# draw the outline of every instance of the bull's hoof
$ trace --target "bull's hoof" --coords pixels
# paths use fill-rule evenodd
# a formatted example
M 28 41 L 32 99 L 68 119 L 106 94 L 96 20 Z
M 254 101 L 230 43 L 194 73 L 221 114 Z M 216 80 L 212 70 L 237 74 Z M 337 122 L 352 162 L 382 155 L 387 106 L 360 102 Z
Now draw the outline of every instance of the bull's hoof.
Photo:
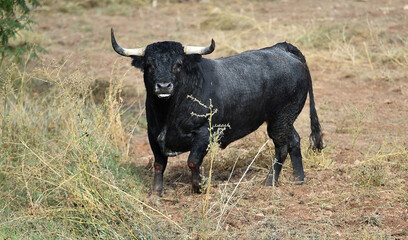
M 162 197 L 160 192 L 160 194 L 156 192 L 150 192 L 150 196 L 149 194 L 148 199 L 150 202 L 154 202 L 161 199 Z
M 161 197 L 162 195 L 163 190 L 163 186 L 162 183 L 159 182 L 159 183 L 154 184 L 152 188 L 151 195 L 153 195 Z
M 201 194 L 202 193 L 201 188 L 199 188 L 193 187 L 192 189 L 192 193 L 197 194 Z
M 304 181 L 295 181 L 295 185 L 303 185 L 304 183 Z
M 201 192 L 201 186 L 198 184 L 194 184 L 193 182 L 192 188 L 192 192 L 198 194 L 202 193 Z
M 301 180 L 295 179 L 295 180 L 294 184 L 297 185 L 303 185 L 306 181 L 306 179 L 304 178 Z
M 192 185 L 192 192 L 195 193 L 199 194 L 201 193 L 202 179 L 198 172 L 196 174 L 195 169 L 192 172 L 192 177 L 191 181 Z M 191 165 L 189 164 L 190 169 L 192 169 Z
M 152 196 L 162 197 L 162 191 L 157 191 L 153 190 L 151 193 L 151 197 Z
M 152 192 L 150 192 L 150 194 L 147 198 L 147 202 L 145 202 L 149 205 L 154 206 L 160 206 L 160 205 L 162 202 L 162 196 L 157 194 L 158 193 Z
M 154 176 L 154 178 L 152 188 L 152 194 L 159 196 L 161 196 L 163 189 L 163 177 L 162 173 L 158 172 L 156 172 Z M 154 166 L 157 168 L 158 164 L 157 166 Z M 156 169 L 159 170 L 161 169 Z
M 303 173 L 301 176 L 296 176 L 295 174 L 295 180 L 294 178 L 295 185 L 304 185 L 302 184 L 306 181 L 305 176 Z

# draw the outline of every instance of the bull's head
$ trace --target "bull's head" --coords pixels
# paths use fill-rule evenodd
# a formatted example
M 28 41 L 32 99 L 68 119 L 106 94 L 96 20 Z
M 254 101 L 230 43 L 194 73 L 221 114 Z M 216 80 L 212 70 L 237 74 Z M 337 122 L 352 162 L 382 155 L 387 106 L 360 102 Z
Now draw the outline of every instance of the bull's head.
M 190 56 L 204 55 L 212 53 L 215 48 L 215 43 L 212 39 L 211 45 L 207 47 L 183 46 L 177 42 L 160 42 L 151 44 L 144 48 L 130 49 L 126 49 L 119 46 L 115 39 L 113 29 L 111 29 L 111 40 L 113 49 L 120 55 L 133 58 L 132 65 L 141 69 L 144 73 L 144 78 L 147 90 L 160 98 L 166 99 L 172 96 L 178 83 L 177 80 L 186 65 L 185 62 L 191 59 L 198 59 Z

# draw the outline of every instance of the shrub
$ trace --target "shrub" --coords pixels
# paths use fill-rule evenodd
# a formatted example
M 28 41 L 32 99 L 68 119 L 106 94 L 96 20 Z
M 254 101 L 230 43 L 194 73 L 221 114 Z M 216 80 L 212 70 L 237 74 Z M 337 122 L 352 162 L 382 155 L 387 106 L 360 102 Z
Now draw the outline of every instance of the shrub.
M 25 41 L 16 45 L 12 45 L 10 42 L 11 39 L 16 39 L 19 34 L 20 30 L 25 30 L 32 31 L 31 25 L 35 23 L 29 16 L 30 11 L 39 5 L 39 2 L 36 0 L 28 0 L 28 5 L 25 0 L 2 0 L 0 3 L 0 39 L 1 43 L 0 48 L 0 53 L 1 57 L 0 64 L 1 65 L 5 57 L 15 57 L 17 61 L 21 61 L 23 55 L 27 52 L 31 52 L 31 57 L 35 57 L 37 52 L 45 51 L 40 47 Z

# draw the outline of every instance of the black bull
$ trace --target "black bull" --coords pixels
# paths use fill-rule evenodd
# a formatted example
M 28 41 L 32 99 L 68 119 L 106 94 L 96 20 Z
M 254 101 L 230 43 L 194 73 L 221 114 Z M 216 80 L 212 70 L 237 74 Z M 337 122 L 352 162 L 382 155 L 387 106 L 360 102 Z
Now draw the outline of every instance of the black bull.
M 282 165 L 289 153 L 292 162 L 295 179 L 300 184 L 305 179 L 300 146 L 300 138 L 293 125 L 304 106 L 308 92 L 310 99 L 310 108 L 312 149 L 320 151 L 323 147 L 322 135 L 314 101 L 311 77 L 303 54 L 294 46 L 284 42 L 263 49 L 247 51 L 233 56 L 213 60 L 202 58 L 202 55 L 211 53 L 215 47 L 214 40 L 210 47 L 188 47 L 176 42 L 161 42 L 150 44 L 146 48 L 132 49 L 124 49 L 117 44 L 112 30 L 111 34 L 113 47 L 117 53 L 133 58 L 132 65 L 143 71 L 146 90 L 146 112 L 148 127 L 148 138 L 155 158 L 153 191 L 160 195 L 163 188 L 163 173 L 167 164 L 168 157 L 189 151 L 188 166 L 191 170 L 193 192 L 200 192 L 201 179 L 199 169 L 206 154 L 210 136 L 208 119 L 196 115 L 207 115 L 209 110 L 195 100 L 209 106 L 210 100 L 217 113 L 213 115 L 212 124 L 229 124 L 219 141 L 222 148 L 254 131 L 263 123 L 267 122 L 267 132 L 275 145 L 275 161 L 264 183 L 269 185 L 278 180 Z

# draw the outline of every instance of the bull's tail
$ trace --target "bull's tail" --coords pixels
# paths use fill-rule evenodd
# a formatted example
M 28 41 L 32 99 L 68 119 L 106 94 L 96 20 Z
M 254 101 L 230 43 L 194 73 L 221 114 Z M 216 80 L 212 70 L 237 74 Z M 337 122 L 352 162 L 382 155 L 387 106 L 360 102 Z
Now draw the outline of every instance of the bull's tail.
M 300 50 L 291 44 L 284 42 L 286 43 L 282 43 L 276 44 L 280 47 L 296 56 L 304 65 L 307 71 L 308 78 L 309 84 L 309 90 L 310 108 L 311 130 L 310 138 L 312 150 L 317 151 L 321 151 L 324 147 L 323 140 L 323 136 L 320 125 L 319 120 L 315 106 L 313 90 L 312 84 L 312 80 L 310 74 L 304 55 L 300 51 Z
M 311 147 L 313 151 L 319 151 L 319 152 L 324 148 L 323 141 L 323 135 L 321 131 L 321 127 L 319 121 L 319 120 L 315 106 L 313 90 L 311 76 L 310 78 L 310 73 L 309 75 L 309 91 L 310 109 L 311 129 L 310 139 L 311 141 Z

